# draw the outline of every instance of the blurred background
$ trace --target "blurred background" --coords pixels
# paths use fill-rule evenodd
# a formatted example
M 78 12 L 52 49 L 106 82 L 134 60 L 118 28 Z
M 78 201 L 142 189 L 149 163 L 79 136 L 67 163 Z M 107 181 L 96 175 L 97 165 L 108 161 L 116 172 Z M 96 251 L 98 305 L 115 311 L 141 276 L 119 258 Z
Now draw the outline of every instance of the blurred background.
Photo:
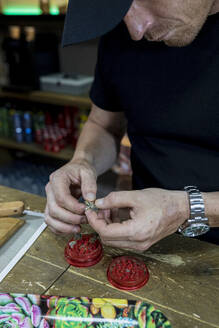
M 71 159 L 81 130 L 88 117 L 91 105 L 89 97 L 89 92 L 93 79 L 97 55 L 98 39 L 64 48 L 61 45 L 62 34 L 68 1 L 64 0 L 0 0 L 0 184 L 36 194 L 45 196 L 45 185 L 50 174 Z M 128 138 L 124 136 L 118 161 L 111 170 L 99 178 L 98 185 L 98 195 L 102 196 L 116 189 L 130 189 L 131 184 L 130 151 L 130 144 Z

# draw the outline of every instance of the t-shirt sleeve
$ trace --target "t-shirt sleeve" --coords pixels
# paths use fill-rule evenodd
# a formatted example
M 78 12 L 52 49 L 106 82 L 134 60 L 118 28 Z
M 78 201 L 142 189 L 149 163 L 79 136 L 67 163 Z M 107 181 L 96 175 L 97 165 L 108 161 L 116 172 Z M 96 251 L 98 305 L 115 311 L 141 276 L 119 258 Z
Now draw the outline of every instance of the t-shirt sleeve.
M 105 37 L 102 37 L 99 43 L 97 61 L 95 70 L 95 74 L 94 81 L 91 88 L 90 93 L 90 97 L 93 103 L 101 109 L 113 112 L 121 112 L 122 110 L 121 106 L 119 105 L 118 98 L 116 95 L 116 91 L 114 86 L 112 82 L 113 78 L 113 67 L 111 67 L 113 61 L 110 55 L 110 48 L 107 44 L 107 40 L 105 40 Z

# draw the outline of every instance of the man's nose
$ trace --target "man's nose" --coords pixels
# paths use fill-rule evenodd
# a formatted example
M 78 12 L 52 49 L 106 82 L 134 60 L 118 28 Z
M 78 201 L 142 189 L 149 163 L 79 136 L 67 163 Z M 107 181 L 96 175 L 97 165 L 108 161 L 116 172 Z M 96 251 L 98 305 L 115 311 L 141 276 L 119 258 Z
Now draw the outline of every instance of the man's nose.
M 147 31 L 153 24 L 153 18 L 149 15 L 147 15 L 147 13 L 132 11 L 132 8 L 131 8 L 124 18 L 124 21 L 128 29 L 130 35 L 133 40 L 138 41 L 142 39 Z

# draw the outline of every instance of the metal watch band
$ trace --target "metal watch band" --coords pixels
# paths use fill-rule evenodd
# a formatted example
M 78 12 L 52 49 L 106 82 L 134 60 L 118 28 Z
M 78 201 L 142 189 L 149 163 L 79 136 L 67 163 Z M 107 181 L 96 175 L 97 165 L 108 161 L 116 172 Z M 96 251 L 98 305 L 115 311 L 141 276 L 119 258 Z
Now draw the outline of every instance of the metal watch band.
M 196 219 L 195 221 L 196 223 L 198 218 L 202 219 L 201 222 L 203 222 L 203 219 L 206 219 L 205 214 L 205 210 L 204 201 L 202 197 L 201 193 L 197 187 L 195 186 L 188 186 L 184 187 L 184 189 L 188 194 L 189 195 L 190 211 L 190 218 L 189 220 L 190 222 Z
M 183 223 L 179 228 L 178 231 L 187 237 L 196 237 L 201 235 L 209 231 L 210 228 L 208 222 L 209 224 L 208 218 L 206 218 L 205 213 L 205 208 L 204 201 L 202 197 L 201 193 L 197 187 L 195 186 L 188 186 L 184 187 L 184 189 L 187 193 L 189 201 L 190 209 L 190 218 Z

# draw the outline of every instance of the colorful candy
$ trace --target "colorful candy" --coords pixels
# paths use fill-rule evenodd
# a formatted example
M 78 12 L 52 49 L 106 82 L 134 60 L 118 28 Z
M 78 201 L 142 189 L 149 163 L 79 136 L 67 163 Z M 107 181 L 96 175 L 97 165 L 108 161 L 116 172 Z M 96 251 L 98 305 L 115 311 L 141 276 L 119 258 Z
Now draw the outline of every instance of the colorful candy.
M 124 299 L 95 298 L 91 299 L 84 297 L 78 298 L 72 297 L 72 298 L 53 296 L 25 295 L 14 294 L 0 294 L 0 328 L 77 328 L 165 328 L 172 328 L 166 317 L 152 306 L 144 302 L 138 301 L 128 301 Z

